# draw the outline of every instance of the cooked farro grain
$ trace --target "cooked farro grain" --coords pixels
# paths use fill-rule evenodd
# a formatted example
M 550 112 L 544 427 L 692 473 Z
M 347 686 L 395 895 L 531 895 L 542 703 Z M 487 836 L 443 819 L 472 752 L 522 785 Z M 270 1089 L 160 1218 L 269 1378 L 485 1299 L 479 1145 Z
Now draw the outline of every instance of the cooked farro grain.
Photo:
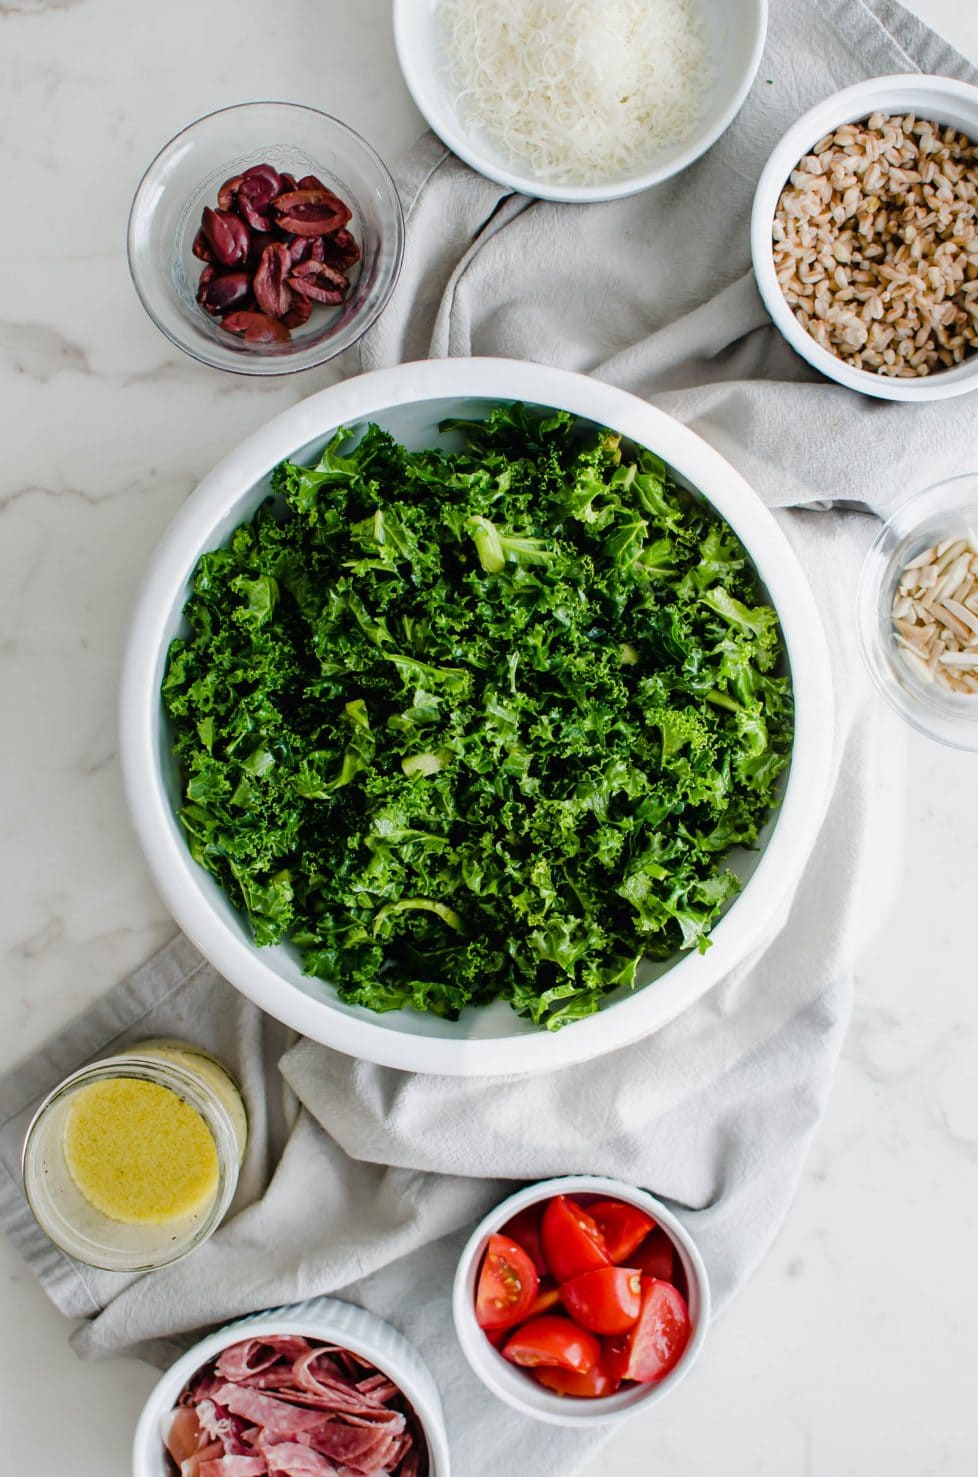
M 978 348 L 978 145 L 955 129 L 909 115 L 897 117 L 875 113 L 863 122 L 846 124 L 824 138 L 797 165 L 780 196 L 773 223 L 774 263 L 780 287 L 799 324 L 822 346 L 856 368 L 889 376 L 918 377 L 958 364 Z

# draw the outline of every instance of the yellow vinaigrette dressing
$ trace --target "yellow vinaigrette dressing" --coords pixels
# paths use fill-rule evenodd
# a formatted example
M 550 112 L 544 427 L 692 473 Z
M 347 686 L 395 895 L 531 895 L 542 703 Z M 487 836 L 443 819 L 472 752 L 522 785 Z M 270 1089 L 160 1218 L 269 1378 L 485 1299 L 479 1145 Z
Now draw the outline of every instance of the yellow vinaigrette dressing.
M 82 1261 L 119 1270 L 146 1269 L 175 1259 L 212 1232 L 230 1206 L 247 1140 L 247 1117 L 239 1089 L 220 1063 L 190 1043 L 151 1039 L 76 1072 L 49 1095 L 28 1130 L 24 1156 L 25 1189 L 34 1214 L 51 1239 Z
M 213 1138 L 202 1116 L 169 1088 L 150 1081 L 121 1077 L 84 1086 L 75 1096 L 65 1127 L 64 1149 L 67 1166 L 78 1189 L 95 1208 L 112 1219 L 133 1224 L 162 1224 L 185 1215 L 199 1214 L 212 1203 L 218 1188 L 218 1158 Z

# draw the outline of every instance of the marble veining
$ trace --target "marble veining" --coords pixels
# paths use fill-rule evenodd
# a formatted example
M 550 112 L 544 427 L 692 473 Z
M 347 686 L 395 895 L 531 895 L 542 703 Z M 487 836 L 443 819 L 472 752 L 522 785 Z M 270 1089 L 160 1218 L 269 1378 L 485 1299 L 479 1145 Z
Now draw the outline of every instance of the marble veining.
M 172 133 L 202 112 L 236 101 L 276 95 L 323 107 L 346 119 L 392 160 L 421 129 L 396 69 L 386 0 L 173 1 L 169 6 L 133 6 L 130 0 L 0 0 L 0 165 L 6 224 L 0 246 L 0 797 L 0 1062 L 13 1062 L 164 942 L 173 930 L 128 828 L 116 763 L 114 691 L 129 613 L 142 570 L 160 533 L 201 476 L 254 426 L 332 380 L 333 369 L 262 383 L 206 370 L 180 355 L 148 321 L 129 285 L 124 249 L 128 204 L 145 164 Z M 975 760 L 909 736 L 906 781 L 878 775 L 876 884 L 865 898 L 865 949 L 857 971 L 856 1008 L 828 1113 L 804 1168 L 795 1204 L 764 1264 L 709 1339 L 696 1374 L 652 1417 L 623 1429 L 584 1476 L 865 1477 L 962 1477 L 976 1466 L 978 1415 L 973 1393 L 978 1297 L 974 1266 L 978 1232 L 978 1007 L 972 946 L 978 805 Z M 7 1244 L 0 1241 L 0 1409 L 4 1409 L 4 1470 L 125 1477 L 132 1425 L 154 1373 L 131 1359 L 83 1366 L 68 1349 L 66 1328 Z M 953 0 L 916 0 L 913 8 L 978 60 L 978 12 Z

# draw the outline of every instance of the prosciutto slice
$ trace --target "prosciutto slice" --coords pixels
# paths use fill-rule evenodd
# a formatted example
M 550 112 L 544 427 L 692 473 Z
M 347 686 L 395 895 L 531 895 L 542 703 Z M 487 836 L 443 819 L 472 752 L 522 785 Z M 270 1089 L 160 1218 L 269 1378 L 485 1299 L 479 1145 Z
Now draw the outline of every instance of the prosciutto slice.
M 252 1376 L 256 1376 L 287 1359 L 295 1359 L 308 1352 L 310 1347 L 307 1340 L 298 1336 L 289 1338 L 284 1336 L 268 1341 L 255 1338 L 233 1345 L 221 1354 L 215 1364 L 215 1373 L 224 1379 L 236 1383 L 249 1383 Z
M 357 1473 L 375 1474 L 379 1471 L 393 1470 L 393 1462 L 401 1453 L 402 1436 L 392 1433 L 387 1429 L 365 1426 L 357 1428 L 347 1426 L 340 1422 L 328 1422 L 299 1438 L 299 1444 L 304 1444 L 338 1464 L 343 1465 Z
M 200 1401 L 195 1409 L 201 1428 L 214 1440 L 220 1440 L 227 1455 L 247 1455 L 250 1451 L 250 1445 L 245 1439 L 244 1434 L 247 1422 L 239 1416 L 234 1415 L 226 1408 L 216 1404 L 212 1399 L 207 1398 Z
M 241 1340 L 197 1371 L 186 1385 L 164 1430 L 171 1477 L 428 1477 L 428 1450 L 417 1417 L 399 1389 L 387 1375 L 348 1350 L 298 1336 L 273 1336 Z
M 264 1457 L 251 1455 L 224 1455 L 201 1463 L 199 1470 L 199 1477 L 266 1477 L 267 1467 Z
M 246 1386 L 224 1384 L 215 1393 L 215 1400 L 234 1414 L 243 1418 L 249 1423 L 262 1427 L 268 1436 L 290 1437 L 317 1424 L 323 1418 L 319 1410 L 304 1410 L 286 1404 L 274 1394 L 257 1391 Z
M 268 1474 L 282 1474 L 282 1477 L 336 1477 L 339 1470 L 336 1465 L 325 1456 L 304 1445 L 285 1442 L 267 1448 Z

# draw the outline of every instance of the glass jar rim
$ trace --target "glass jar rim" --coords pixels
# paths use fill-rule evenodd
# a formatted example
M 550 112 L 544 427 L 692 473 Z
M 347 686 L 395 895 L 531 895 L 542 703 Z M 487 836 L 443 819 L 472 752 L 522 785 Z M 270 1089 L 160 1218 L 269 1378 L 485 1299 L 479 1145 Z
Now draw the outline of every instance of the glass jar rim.
M 102 1270 L 137 1272 L 153 1270 L 178 1260 L 210 1236 L 226 1215 L 237 1188 L 240 1162 L 238 1139 L 230 1113 L 216 1092 L 204 1080 L 174 1061 L 125 1049 L 118 1054 L 86 1064 L 68 1075 L 46 1095 L 32 1116 L 25 1133 L 21 1159 L 22 1179 L 27 1204 L 43 1233 L 68 1256 Z M 50 1114 L 76 1092 L 94 1083 L 128 1078 L 151 1082 L 171 1090 L 201 1116 L 213 1141 L 218 1161 L 218 1188 L 213 1200 L 188 1238 L 171 1251 L 134 1263 L 126 1258 L 113 1258 L 108 1250 L 83 1254 L 78 1245 L 66 1246 L 62 1232 L 40 1206 L 36 1192 L 32 1194 L 34 1154 L 38 1147 L 38 1136 Z

